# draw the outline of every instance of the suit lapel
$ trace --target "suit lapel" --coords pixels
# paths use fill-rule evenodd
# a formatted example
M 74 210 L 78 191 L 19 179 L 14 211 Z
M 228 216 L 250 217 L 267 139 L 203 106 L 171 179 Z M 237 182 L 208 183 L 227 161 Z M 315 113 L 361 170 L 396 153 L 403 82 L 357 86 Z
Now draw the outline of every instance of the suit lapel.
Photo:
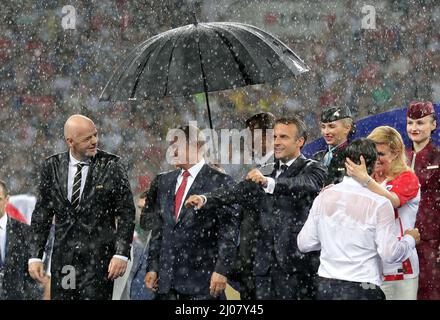
M 206 163 L 199 172 L 196 177 L 186 195 L 184 201 L 183 199 L 183 204 L 184 204 L 188 197 L 193 194 L 198 194 L 203 193 L 202 191 L 207 180 L 206 177 L 210 176 L 209 175 L 208 170 L 209 172 L 209 167 Z M 183 205 L 177 221 L 176 224 L 183 220 L 186 215 L 187 215 L 189 211 L 193 210 L 194 209 L 189 209 L 187 208 Z
M 164 181 L 164 185 L 166 186 L 166 191 L 165 189 L 166 194 L 165 205 L 166 206 L 165 213 L 166 217 L 165 218 L 169 220 L 171 222 L 175 223 L 174 215 L 175 199 L 175 195 L 176 189 L 177 179 L 181 171 L 180 169 L 179 169 L 172 172 L 166 177 L 167 181 Z
M 59 169 L 59 185 L 63 199 L 67 201 L 68 197 L 67 187 L 68 181 L 69 160 L 69 152 L 66 152 L 66 153 L 62 155 L 60 161 L 58 171 Z
M 95 183 L 95 177 L 99 170 L 97 168 L 98 164 L 98 160 L 96 155 L 91 159 L 86 178 L 86 180 L 85 184 L 80 203 L 80 206 L 86 202 L 85 200 L 90 197 L 94 190 L 93 187 Z
M 14 261 L 11 260 L 11 256 L 8 252 L 13 252 L 14 250 L 11 251 L 11 245 L 13 245 L 17 242 L 14 238 L 14 232 L 11 219 L 8 215 L 7 220 L 6 237 L 5 246 L 4 250 L 5 250 L 4 254 L 5 258 L 3 262 L 4 263 L 4 267 L 8 266 L 10 264 L 14 265 Z
M 288 169 L 279 176 L 281 177 L 288 177 L 295 176 L 300 172 L 303 167 L 303 166 L 306 159 L 302 154 L 288 167 Z

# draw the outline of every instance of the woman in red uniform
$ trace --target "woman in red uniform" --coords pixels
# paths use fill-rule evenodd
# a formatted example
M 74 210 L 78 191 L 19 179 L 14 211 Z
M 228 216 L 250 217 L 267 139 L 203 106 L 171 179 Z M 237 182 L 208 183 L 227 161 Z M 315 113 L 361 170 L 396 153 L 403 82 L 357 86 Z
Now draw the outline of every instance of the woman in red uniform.
M 431 102 L 412 102 L 409 106 L 407 112 L 407 132 L 408 136 L 412 142 L 412 147 L 406 149 L 406 153 L 409 164 L 415 172 L 419 179 L 421 186 L 421 200 L 415 226 L 419 229 L 421 236 L 421 241 L 417 247 L 420 269 L 418 299 L 440 299 L 440 265 L 437 260 L 440 242 L 440 172 L 439 168 L 440 160 L 440 149 L 433 144 L 431 140 L 431 134 L 436 128 L 436 124 L 435 111 Z
M 405 148 L 401 135 L 393 128 L 386 126 L 381 126 L 374 129 L 367 137 L 375 143 L 378 157 L 372 178 L 368 174 L 365 165 L 365 161 L 361 156 L 361 165 L 358 165 L 347 158 L 346 163 L 347 173 L 372 191 L 388 198 L 395 209 L 395 229 L 394 233 L 397 238 L 403 237 L 404 230 L 414 228 L 420 199 L 420 191 L 418 178 L 406 163 Z M 382 262 L 384 281 L 381 288 L 385 294 L 387 300 L 417 300 L 419 265 L 417 252 L 415 247 L 402 262 L 390 264 Z

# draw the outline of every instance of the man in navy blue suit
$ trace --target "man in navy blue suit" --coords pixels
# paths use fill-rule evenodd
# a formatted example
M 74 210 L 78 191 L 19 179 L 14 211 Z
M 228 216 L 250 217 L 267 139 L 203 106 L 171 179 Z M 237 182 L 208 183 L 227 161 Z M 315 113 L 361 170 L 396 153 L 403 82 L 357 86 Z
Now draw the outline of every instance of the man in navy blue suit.
M 3 181 L 0 181 L 0 300 L 19 300 L 40 299 L 42 293 L 38 285 L 35 280 L 31 279 L 27 271 L 27 264 L 29 253 L 29 246 L 27 237 L 29 233 L 29 226 L 22 223 L 8 216 L 5 211 L 9 198 L 7 186 Z
M 233 266 L 238 243 L 238 209 L 233 206 L 224 206 L 209 210 L 196 210 L 184 207 L 185 200 L 189 195 L 209 192 L 224 186 L 234 184 L 233 179 L 206 164 L 203 157 L 205 140 L 199 130 L 193 126 L 186 126 L 179 129 L 181 134 L 170 147 L 174 148 L 172 162 L 178 169 L 164 174 L 158 175 L 153 182 L 152 198 L 148 198 L 143 214 L 148 218 L 145 227 L 152 230 L 148 260 L 148 272 L 145 278 L 146 286 L 158 292 L 158 298 L 164 300 L 203 300 L 219 298 L 226 287 L 228 276 Z

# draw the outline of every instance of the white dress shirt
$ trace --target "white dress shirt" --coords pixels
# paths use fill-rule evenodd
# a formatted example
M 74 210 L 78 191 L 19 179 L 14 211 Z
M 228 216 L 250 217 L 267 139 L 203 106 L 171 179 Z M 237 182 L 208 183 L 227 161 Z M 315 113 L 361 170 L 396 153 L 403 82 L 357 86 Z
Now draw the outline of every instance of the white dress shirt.
M 269 194 L 273 194 L 276 185 L 276 181 L 274 178 L 270 177 L 266 177 L 267 181 L 267 185 L 264 189 L 265 192 Z M 298 157 L 295 158 L 285 163 L 281 162 L 279 167 L 277 170 L 276 174 L 276 178 L 278 178 L 281 173 L 282 173 L 281 168 L 282 165 L 286 165 L 287 167 L 286 171 L 293 163 Z
M 186 196 L 194 181 L 196 177 L 202 168 L 205 164 L 206 163 L 204 159 L 203 159 L 190 168 L 188 169 L 189 175 L 190 174 L 187 179 L 187 182 L 180 207 L 178 213 L 178 217 L 180 214 L 181 209 L 184 204 Z M 175 193 L 176 193 L 183 180 L 183 174 L 184 170 L 182 169 L 177 179 L 176 187 L 175 189 Z
M 407 259 L 415 245 L 415 239 L 406 234 L 400 242 L 394 235 L 395 218 L 393 206 L 389 200 L 372 192 L 351 178 L 346 176 L 341 183 L 337 184 L 322 192 L 314 201 L 307 220 L 297 238 L 298 249 L 305 252 L 321 250 L 318 274 L 322 277 L 357 282 L 369 282 L 380 286 L 382 282 L 382 260 L 391 263 Z
M 6 241 L 6 237 L 7 219 L 7 215 L 5 212 L 1 219 L 0 220 L 0 246 L 1 258 L 4 264 L 5 260 L 5 255 Z

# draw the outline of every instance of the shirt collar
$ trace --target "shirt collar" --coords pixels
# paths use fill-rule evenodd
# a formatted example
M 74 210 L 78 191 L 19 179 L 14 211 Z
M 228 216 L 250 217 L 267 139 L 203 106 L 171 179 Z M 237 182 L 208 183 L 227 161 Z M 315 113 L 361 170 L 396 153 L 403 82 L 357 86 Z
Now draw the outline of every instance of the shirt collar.
M 191 177 L 195 178 L 205 164 L 206 163 L 204 159 L 202 158 L 203 159 L 196 164 L 190 168 L 188 169 L 188 173 L 189 171 Z M 182 169 L 179 176 L 182 176 L 185 170 Z
M 76 166 L 81 163 L 82 164 L 89 165 L 90 161 L 89 159 L 85 161 L 80 161 L 78 160 L 73 156 L 71 151 L 69 151 L 69 156 L 70 162 L 69 160 L 70 165 L 75 166 Z
M 287 165 L 287 167 L 290 167 L 297 158 L 299 158 L 299 156 L 298 156 L 294 158 L 285 163 L 281 161 L 280 162 L 280 168 L 281 166 L 282 165 Z
M 2 230 L 6 230 L 7 218 L 7 213 L 5 213 L 1 219 L 0 217 L 0 229 Z
M 358 182 L 358 181 L 353 178 L 348 176 L 344 176 L 342 181 L 345 185 L 346 184 L 354 186 L 362 186 L 362 184 Z

